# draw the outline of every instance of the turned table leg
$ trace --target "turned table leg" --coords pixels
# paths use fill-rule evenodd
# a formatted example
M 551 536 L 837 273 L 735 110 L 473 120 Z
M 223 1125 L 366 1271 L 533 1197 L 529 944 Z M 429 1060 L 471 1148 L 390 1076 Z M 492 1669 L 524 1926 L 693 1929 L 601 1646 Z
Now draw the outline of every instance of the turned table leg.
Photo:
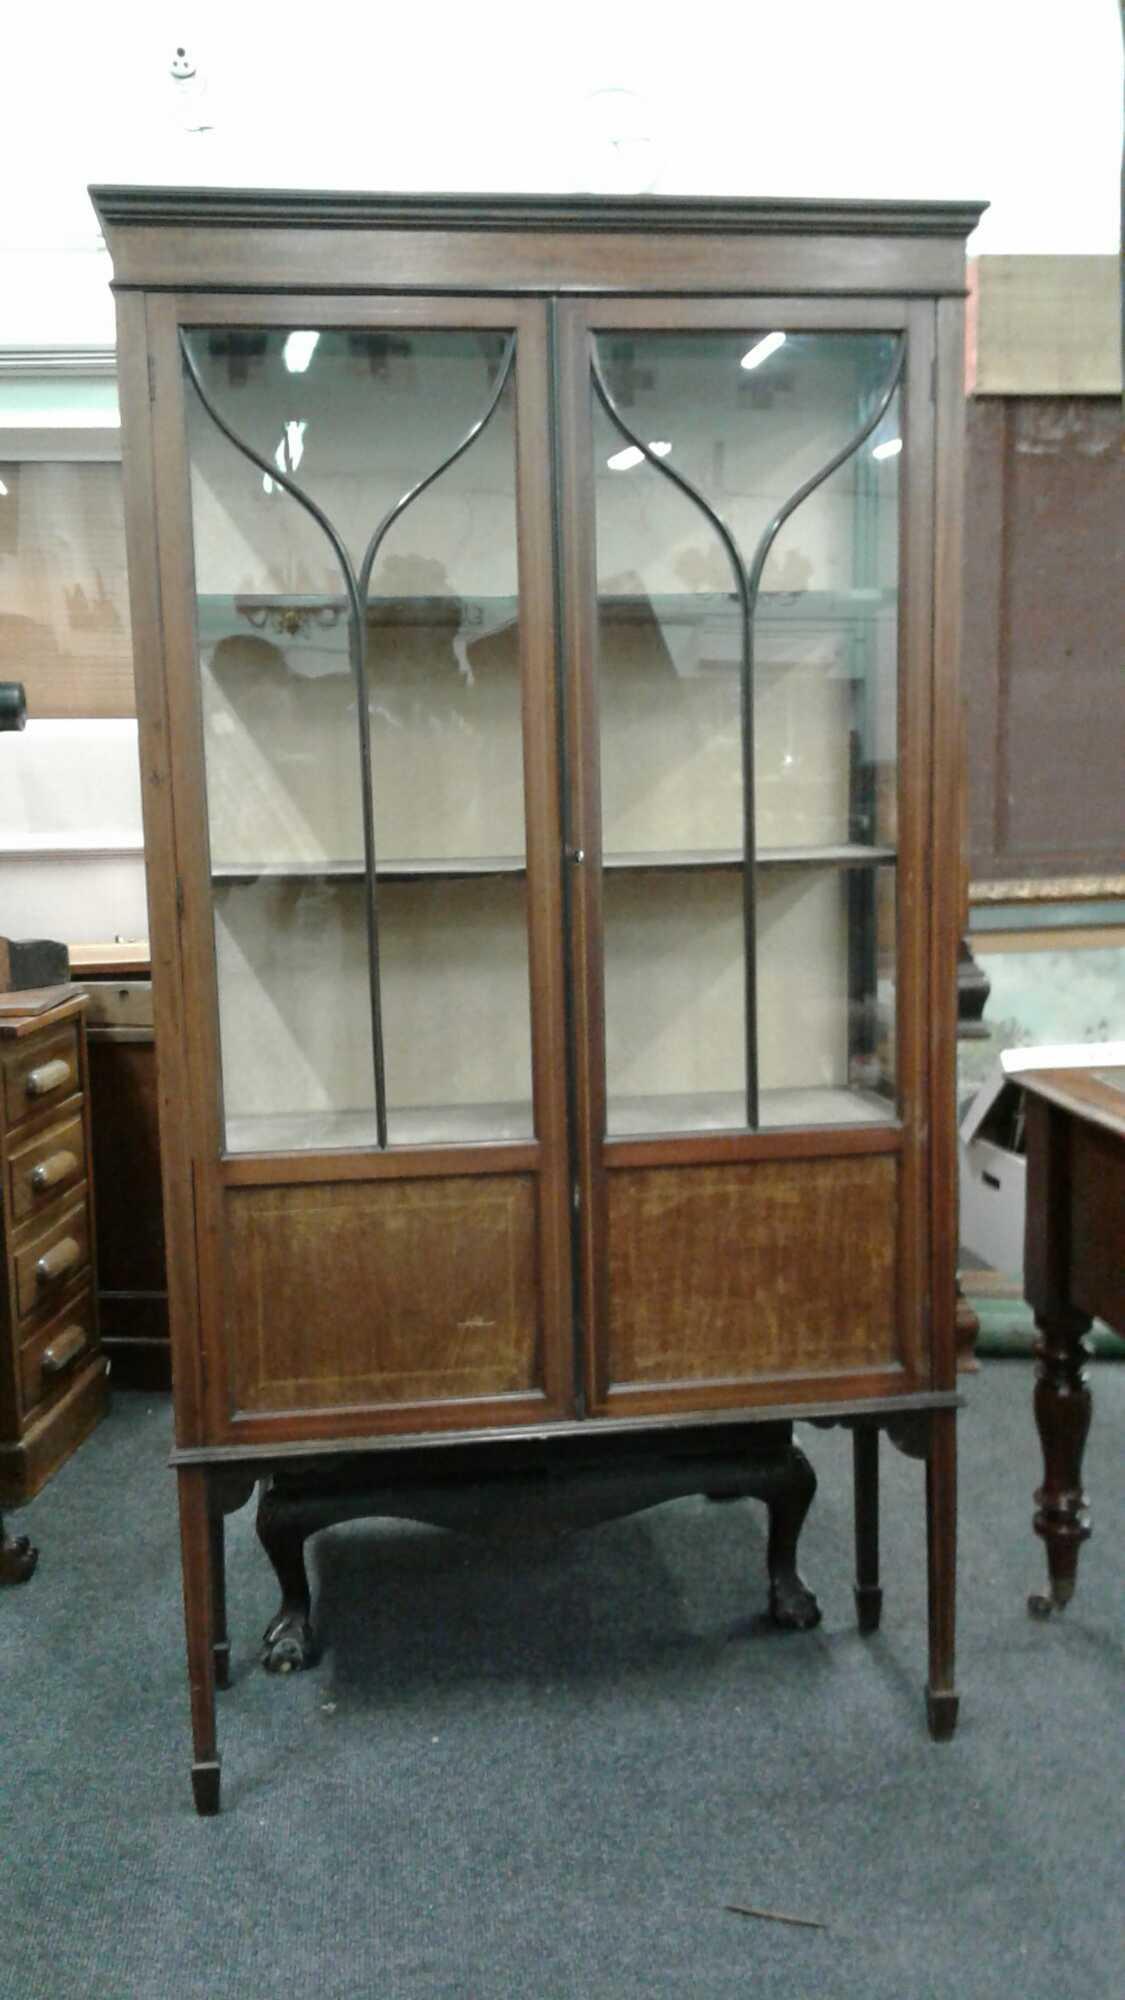
M 1044 1481 L 1035 1494 L 1034 1529 L 1045 1541 L 1050 1589 L 1049 1599 L 1034 1593 L 1028 1603 L 1033 1615 L 1048 1615 L 1052 1609 L 1063 1610 L 1075 1592 L 1080 1545 L 1090 1534 L 1089 1510 L 1082 1484 L 1082 1461 L 1090 1425 L 1092 1404 L 1086 1366 L 1090 1354 L 1085 1337 L 1092 1323 L 1089 1317 L 1073 1309 L 1035 1316 L 1040 1335 L 1035 1348 L 1037 1363 L 1034 1411 L 1044 1459 Z
M 1026 1100 L 1028 1168 L 1025 1249 L 1025 1294 L 1032 1307 L 1039 1332 L 1034 1409 L 1043 1454 L 1044 1478 L 1035 1495 L 1034 1529 L 1046 1544 L 1050 1596 L 1031 1595 L 1028 1608 L 1037 1616 L 1065 1607 L 1075 1592 L 1080 1545 L 1090 1534 L 1089 1510 L 1082 1486 L 1082 1460 L 1092 1412 L 1086 1369 L 1089 1356 L 1085 1337 L 1093 1321 L 1071 1301 L 1073 1208 L 1072 1187 L 1074 1124 L 1062 1109 L 1029 1093 Z
M 207 1471 L 199 1466 L 179 1468 L 177 1472 L 183 1571 L 183 1585 L 193 1750 L 192 1783 L 196 1809 L 202 1816 L 217 1813 L 220 1799 L 220 1765 L 216 1738 L 214 1633 L 215 1629 L 214 1547 Z

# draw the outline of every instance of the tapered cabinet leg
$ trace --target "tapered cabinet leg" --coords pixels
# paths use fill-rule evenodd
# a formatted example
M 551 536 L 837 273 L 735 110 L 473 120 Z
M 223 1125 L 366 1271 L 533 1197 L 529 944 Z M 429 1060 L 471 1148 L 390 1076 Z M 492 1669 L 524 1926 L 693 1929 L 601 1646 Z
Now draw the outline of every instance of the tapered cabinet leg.
M 1068 1307 L 1036 1316 L 1040 1336 L 1036 1344 L 1037 1376 L 1033 1405 L 1045 1464 L 1043 1482 L 1035 1495 L 1034 1531 L 1045 1541 L 1050 1589 L 1049 1600 L 1033 1596 L 1028 1607 L 1037 1615 L 1065 1608 L 1075 1591 L 1080 1547 L 1091 1531 L 1087 1498 L 1082 1486 L 1082 1462 L 1091 1419 L 1091 1402 L 1086 1365 L 1090 1355 L 1085 1337 L 1092 1323 L 1088 1316 Z
M 216 1733 L 214 1645 L 215 1617 L 214 1561 L 207 1471 L 199 1467 L 181 1467 L 177 1472 L 180 1520 L 184 1601 L 193 1752 L 192 1783 L 196 1810 L 203 1815 L 217 1813 L 220 1800 L 220 1770 Z
M 955 1683 L 956 1505 L 957 1501 L 956 1411 L 942 1410 L 932 1413 L 926 1477 L 928 1576 L 929 1671 L 927 1694 L 928 1730 L 935 1741 L 948 1741 L 955 1731 L 959 1704 Z
M 874 1424 L 858 1425 L 853 1434 L 854 1497 L 856 1567 L 855 1596 L 858 1628 L 862 1634 L 874 1633 L 880 1625 L 883 1593 L 880 1584 L 879 1516 L 879 1431 Z

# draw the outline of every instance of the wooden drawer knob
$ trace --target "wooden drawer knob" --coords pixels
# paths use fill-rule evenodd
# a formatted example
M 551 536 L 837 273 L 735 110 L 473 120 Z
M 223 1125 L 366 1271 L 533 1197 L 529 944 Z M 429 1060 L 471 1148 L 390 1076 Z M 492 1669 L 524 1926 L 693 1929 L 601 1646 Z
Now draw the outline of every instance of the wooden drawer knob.
M 38 1191 L 50 1188 L 74 1175 L 79 1163 L 76 1154 L 67 1150 L 60 1150 L 39 1161 L 32 1170 L 30 1180 L 32 1188 Z
M 62 1058 L 55 1058 L 27 1073 L 25 1085 L 27 1096 L 37 1098 L 50 1094 L 71 1081 L 73 1072 L 70 1063 Z
M 83 1352 L 86 1345 L 86 1333 L 84 1328 L 78 1325 L 70 1325 L 65 1328 L 42 1353 L 41 1364 L 43 1376 L 50 1377 L 61 1375 Z
M 38 1259 L 35 1268 L 37 1278 L 41 1285 L 55 1281 L 77 1265 L 81 1259 L 81 1247 L 77 1239 L 71 1236 L 64 1236 Z

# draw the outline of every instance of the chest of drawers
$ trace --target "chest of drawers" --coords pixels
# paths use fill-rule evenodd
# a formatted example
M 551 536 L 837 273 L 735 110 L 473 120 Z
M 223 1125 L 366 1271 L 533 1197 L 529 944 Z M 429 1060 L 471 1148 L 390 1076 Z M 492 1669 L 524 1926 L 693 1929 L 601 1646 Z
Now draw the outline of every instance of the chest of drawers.
M 61 989 L 57 1002 L 44 1008 L 35 995 L 9 996 L 6 1005 L 21 1011 L 0 1012 L 0 1244 L 3 1252 L 3 1282 L 0 1291 L 0 1505 L 17 1505 L 31 1498 L 99 1420 L 106 1407 L 108 1370 L 99 1345 L 94 1241 L 88 1079 L 84 1020 L 85 996 L 77 989 Z

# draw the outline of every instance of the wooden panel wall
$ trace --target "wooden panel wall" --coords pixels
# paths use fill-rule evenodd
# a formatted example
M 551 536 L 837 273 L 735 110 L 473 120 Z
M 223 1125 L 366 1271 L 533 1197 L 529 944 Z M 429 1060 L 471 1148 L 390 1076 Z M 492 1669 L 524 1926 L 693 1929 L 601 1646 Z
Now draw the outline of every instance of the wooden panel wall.
M 1107 880 L 1125 871 L 1125 786 L 1122 782 L 1125 700 L 1121 607 L 1125 594 L 1125 482 L 1120 403 L 1114 398 L 977 397 L 969 399 L 962 674 L 968 713 L 970 872 L 974 883 L 1075 877 Z

